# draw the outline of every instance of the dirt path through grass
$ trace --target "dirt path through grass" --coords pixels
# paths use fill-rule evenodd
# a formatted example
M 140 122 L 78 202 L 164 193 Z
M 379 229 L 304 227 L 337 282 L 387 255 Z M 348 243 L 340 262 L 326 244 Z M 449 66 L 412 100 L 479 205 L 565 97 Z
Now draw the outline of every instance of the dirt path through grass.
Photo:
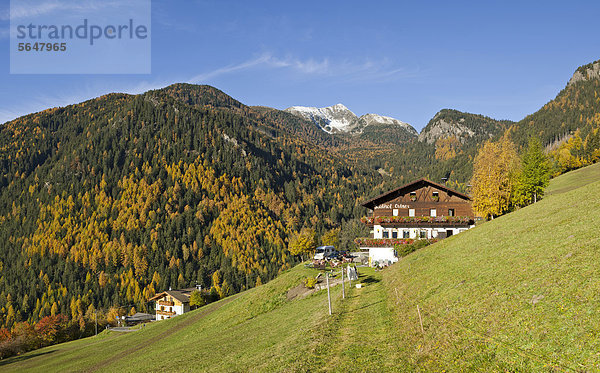
M 402 365 L 398 359 L 396 338 L 394 331 L 394 325 L 388 306 L 387 296 L 381 278 L 381 272 L 376 272 L 369 268 L 364 268 L 359 279 L 363 286 L 360 290 L 355 287 L 347 289 L 346 299 L 338 301 L 338 307 L 319 341 L 319 346 L 315 348 L 315 353 L 320 354 L 319 359 L 322 371 L 333 372 L 367 372 L 402 371 Z M 342 291 L 338 286 L 335 291 Z

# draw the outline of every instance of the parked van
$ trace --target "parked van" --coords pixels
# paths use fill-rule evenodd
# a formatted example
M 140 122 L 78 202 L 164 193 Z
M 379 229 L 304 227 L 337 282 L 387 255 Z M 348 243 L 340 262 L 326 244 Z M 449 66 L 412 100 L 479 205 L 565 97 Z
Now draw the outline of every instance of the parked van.
M 334 246 L 321 246 L 317 248 L 316 247 L 314 258 L 316 260 L 322 260 L 326 258 L 328 258 L 336 254 L 337 252 Z

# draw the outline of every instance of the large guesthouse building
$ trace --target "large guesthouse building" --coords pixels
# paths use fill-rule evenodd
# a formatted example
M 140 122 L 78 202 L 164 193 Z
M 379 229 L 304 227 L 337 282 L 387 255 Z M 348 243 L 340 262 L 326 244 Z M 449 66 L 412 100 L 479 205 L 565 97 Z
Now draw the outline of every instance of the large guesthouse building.
M 469 196 L 447 187 L 422 178 L 374 198 L 362 204 L 368 211 L 368 216 L 363 218 L 363 222 L 372 228 L 372 238 L 358 241 L 362 249 L 369 249 L 371 260 L 390 258 L 395 243 L 405 239 L 439 239 L 460 233 L 474 226 L 474 215 L 471 205 L 471 200 Z
M 461 232 L 471 227 L 474 222 L 474 215 L 471 205 L 471 197 L 442 185 L 434 183 L 426 179 L 420 179 L 365 202 L 363 206 L 369 209 L 370 215 L 364 219 L 364 222 L 373 228 L 373 238 L 444 238 Z

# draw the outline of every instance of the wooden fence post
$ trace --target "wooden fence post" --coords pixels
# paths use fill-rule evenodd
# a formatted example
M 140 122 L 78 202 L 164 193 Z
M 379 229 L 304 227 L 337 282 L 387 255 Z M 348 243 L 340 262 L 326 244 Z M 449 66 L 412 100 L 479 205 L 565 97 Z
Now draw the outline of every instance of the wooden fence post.
M 417 309 L 420 323 L 420 327 L 423 334 L 424 336 L 424 331 L 422 319 L 420 311 L 419 305 L 417 305 Z
M 326 275 L 327 293 L 328 297 L 329 315 L 333 315 L 332 314 L 331 298 L 330 295 L 329 278 L 329 273 L 326 274 Z

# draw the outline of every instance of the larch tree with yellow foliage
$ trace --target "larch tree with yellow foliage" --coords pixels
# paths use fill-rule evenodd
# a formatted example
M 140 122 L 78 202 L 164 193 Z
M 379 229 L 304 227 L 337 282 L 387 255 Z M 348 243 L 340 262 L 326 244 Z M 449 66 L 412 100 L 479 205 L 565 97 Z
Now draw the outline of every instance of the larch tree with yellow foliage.
M 316 235 L 314 230 L 309 228 L 304 228 L 299 232 L 294 234 L 291 238 L 288 247 L 289 252 L 293 255 L 302 255 L 303 258 L 306 252 L 308 254 L 315 250 L 317 241 L 316 240 Z
M 328 245 L 333 246 L 337 248 L 339 248 L 340 244 L 340 233 L 341 229 L 339 228 L 335 228 L 326 232 L 321 238 L 323 245 Z
M 483 145 L 475 159 L 474 164 L 473 175 L 471 180 L 472 190 L 473 208 L 476 214 L 485 218 L 493 218 L 507 212 L 511 207 L 511 195 L 516 182 L 520 167 L 520 161 L 516 151 L 515 145 L 505 136 L 497 142 L 488 141 Z

